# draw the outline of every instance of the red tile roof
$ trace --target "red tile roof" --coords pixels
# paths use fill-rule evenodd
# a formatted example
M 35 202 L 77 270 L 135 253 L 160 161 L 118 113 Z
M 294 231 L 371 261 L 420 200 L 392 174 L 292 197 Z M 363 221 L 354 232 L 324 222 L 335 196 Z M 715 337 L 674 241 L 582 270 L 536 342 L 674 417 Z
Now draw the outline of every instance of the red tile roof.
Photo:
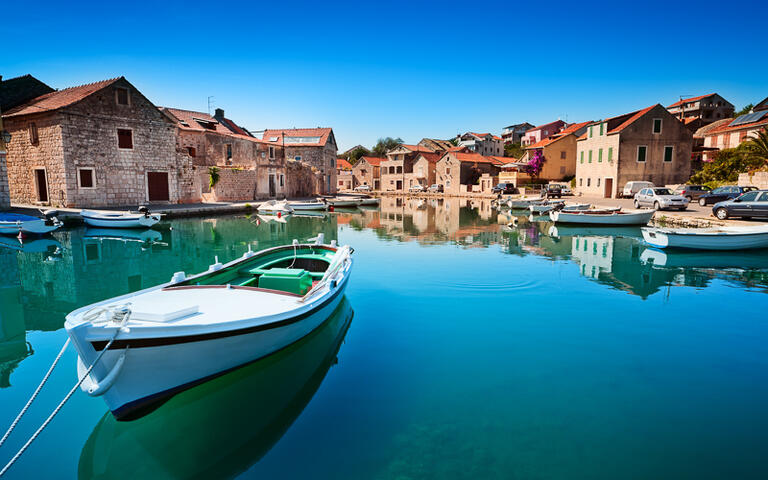
M 102 81 L 64 89 L 45 94 L 35 98 L 6 112 L 3 112 L 3 116 L 12 117 L 57 110 L 80 101 L 94 93 L 124 78 L 119 77 Z
M 421 145 L 401 144 L 400 146 L 405 148 L 413 152 L 425 152 L 429 153 L 434 152 L 434 150 L 428 147 L 423 146 Z
M 260 140 L 250 136 L 244 130 L 228 119 L 223 119 L 227 124 L 222 124 L 214 117 L 206 113 L 166 107 L 158 107 L 166 113 L 177 119 L 177 126 L 182 130 L 200 132 L 214 132 L 222 135 L 226 135 L 250 140 L 260 142 Z M 198 120 L 208 123 L 213 128 L 205 128 Z
M 575 123 L 572 124 L 567 127 L 560 132 L 558 134 L 562 136 L 573 133 L 582 128 L 587 126 L 588 125 L 594 122 L 588 121 L 587 122 Z
M 386 158 L 374 157 L 366 156 L 362 156 L 358 159 L 361 160 L 365 160 L 365 161 L 373 166 L 380 166 L 381 162 L 386 160 Z
M 670 105 L 666 108 L 671 108 L 679 106 L 683 104 L 688 103 L 694 102 L 717 94 L 715 93 L 710 93 L 712 94 L 708 94 L 681 100 Z
M 352 168 L 352 164 L 347 161 L 346 159 L 342 158 L 338 158 L 336 164 L 337 164 L 337 168 L 343 170 L 351 170 Z
M 497 159 L 504 157 L 496 157 L 484 156 L 477 153 L 454 152 L 450 152 L 445 155 L 449 154 L 454 156 L 458 160 L 462 162 L 481 163 L 489 163 L 495 165 L 500 165 L 506 163 L 505 161 Z
M 537 149 L 542 148 L 556 141 L 576 132 L 580 129 L 594 122 L 583 122 L 572 124 L 561 131 L 557 133 L 539 141 L 532 145 L 526 147 L 525 146 L 526 150 L 531 149 Z
M 527 130 L 526 133 L 533 131 L 540 130 L 553 125 L 557 124 L 558 122 L 562 122 L 562 120 L 558 120 L 553 122 L 552 122 L 538 126 L 534 128 Z
M 290 146 L 323 146 L 327 144 L 332 134 L 332 128 L 317 127 L 317 128 L 285 129 L 273 129 L 265 130 L 262 139 L 269 141 L 275 141 L 270 138 L 277 138 L 276 143 L 283 144 L 282 136 L 285 135 L 285 140 L 284 144 Z M 291 137 L 320 137 L 316 143 L 296 142 L 289 141 Z
M 501 141 L 502 139 L 499 137 L 490 133 L 485 133 L 467 132 L 479 138 L 483 138 L 487 136 L 491 136 L 493 139 Z
M 720 125 L 710 130 L 706 131 L 702 136 L 710 136 L 732 131 L 745 130 L 758 129 L 761 127 L 768 128 L 768 112 L 765 113 L 767 114 L 757 121 L 746 124 L 731 126 L 731 123 L 736 119 L 732 119 L 728 122 Z
M 432 152 L 420 152 L 418 156 L 423 157 L 430 163 L 437 163 L 440 159 L 442 156 L 441 154 Z
M 618 126 L 607 132 L 608 134 L 617 133 L 621 131 L 629 126 L 650 111 L 659 104 L 656 104 L 638 111 L 630 113 L 624 115 L 632 115 Z M 610 120 L 612 119 L 606 119 L 606 122 Z M 614 118 L 619 118 L 617 117 L 611 117 Z

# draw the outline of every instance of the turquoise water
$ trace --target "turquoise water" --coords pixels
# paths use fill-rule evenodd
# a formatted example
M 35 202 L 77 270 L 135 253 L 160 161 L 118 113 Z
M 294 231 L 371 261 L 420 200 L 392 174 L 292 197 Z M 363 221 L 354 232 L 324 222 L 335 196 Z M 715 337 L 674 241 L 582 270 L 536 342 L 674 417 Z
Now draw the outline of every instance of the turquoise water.
M 550 223 L 518 217 L 517 227 L 508 228 L 509 214 L 495 212 L 485 201 L 418 201 L 387 198 L 382 208 L 277 222 L 242 216 L 174 220 L 142 238 L 112 238 L 115 232 L 73 229 L 57 233 L 54 241 L 27 244 L 23 252 L 0 246 L 0 428 L 3 432 L 34 389 L 66 338 L 62 325 L 67 312 L 89 303 L 169 280 L 174 271 L 199 272 L 215 260 L 230 260 L 247 251 L 311 237 L 319 232 L 355 247 L 355 266 L 345 301 L 328 321 L 311 336 L 280 353 L 178 395 L 147 416 L 131 422 L 115 422 L 101 400 L 78 392 L 10 472 L 7 478 L 370 478 L 375 479 L 468 478 L 582 479 L 649 478 L 766 478 L 768 474 L 768 295 L 768 255 L 765 251 L 728 254 L 660 253 L 642 246 L 638 229 L 553 228 Z M 3 465 L 75 382 L 75 352 L 70 348 L 30 412 L 0 452 Z

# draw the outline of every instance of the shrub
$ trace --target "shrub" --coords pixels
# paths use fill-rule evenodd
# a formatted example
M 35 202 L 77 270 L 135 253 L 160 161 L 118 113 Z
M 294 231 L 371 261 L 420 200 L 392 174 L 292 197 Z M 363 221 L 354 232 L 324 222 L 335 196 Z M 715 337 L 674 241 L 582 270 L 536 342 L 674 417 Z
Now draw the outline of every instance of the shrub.
M 220 178 L 219 174 L 219 170 L 217 167 L 213 166 L 208 168 L 208 172 L 210 177 L 209 182 L 209 184 L 210 188 L 214 188 L 214 187 L 218 182 Z

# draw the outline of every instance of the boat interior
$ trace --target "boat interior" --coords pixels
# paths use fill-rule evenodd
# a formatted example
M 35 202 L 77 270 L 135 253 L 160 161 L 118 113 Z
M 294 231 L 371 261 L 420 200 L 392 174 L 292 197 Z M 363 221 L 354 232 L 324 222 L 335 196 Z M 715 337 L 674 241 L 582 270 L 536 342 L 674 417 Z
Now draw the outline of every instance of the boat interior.
M 322 278 L 336 252 L 335 248 L 320 246 L 301 245 L 295 248 L 290 246 L 268 251 L 227 267 L 185 280 L 167 288 L 172 289 L 201 287 L 230 286 L 237 288 L 249 288 L 273 291 L 297 295 L 304 295 Z

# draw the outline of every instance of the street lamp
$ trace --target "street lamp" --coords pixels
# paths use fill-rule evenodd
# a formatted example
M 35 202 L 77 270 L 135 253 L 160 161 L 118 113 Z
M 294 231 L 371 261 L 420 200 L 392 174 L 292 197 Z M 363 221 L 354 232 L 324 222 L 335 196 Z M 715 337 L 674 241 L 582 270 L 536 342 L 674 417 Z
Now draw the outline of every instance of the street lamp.
M 12 135 L 7 130 L 3 130 L 1 134 L 0 135 L 2 138 L 3 143 L 6 144 L 10 143 L 10 142 Z

